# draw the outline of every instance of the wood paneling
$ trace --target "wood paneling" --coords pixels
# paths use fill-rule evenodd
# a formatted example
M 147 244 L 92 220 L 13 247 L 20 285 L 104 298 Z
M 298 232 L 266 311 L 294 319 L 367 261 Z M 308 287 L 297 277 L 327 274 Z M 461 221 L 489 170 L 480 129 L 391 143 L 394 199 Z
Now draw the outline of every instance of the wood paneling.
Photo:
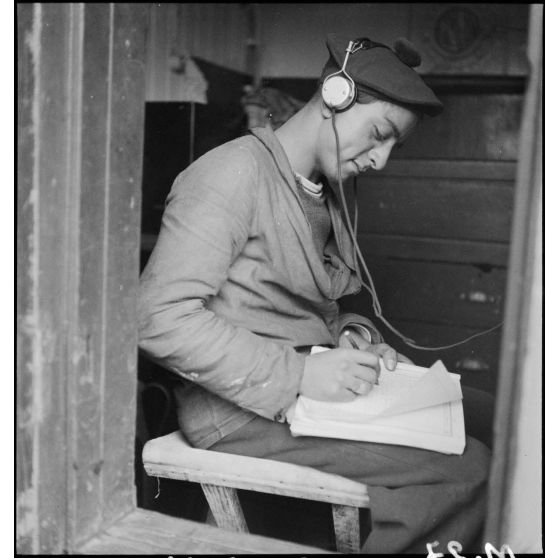
M 384 337 L 386 341 L 400 352 L 412 359 L 415 364 L 428 367 L 432 365 L 436 360 L 440 359 L 449 371 L 461 374 L 461 380 L 463 385 L 476 388 L 494 394 L 496 393 L 499 348 L 501 340 L 502 332 L 501 328 L 486 335 L 475 338 L 462 345 L 448 349 L 433 351 L 421 351 L 405 345 L 396 335 L 386 329 Z M 436 347 L 455 343 L 480 332 L 480 328 L 474 328 L 428 323 L 421 321 L 406 321 L 394 320 L 390 322 L 402 333 L 410 337 L 420 345 Z
M 497 4 L 471 4 L 466 6 L 477 14 L 478 41 L 473 36 L 470 47 L 458 52 L 444 52 L 435 44 L 437 17 L 452 7 L 441 3 L 345 3 L 330 3 L 327 8 L 317 3 L 257 4 L 257 12 L 261 28 L 261 56 L 262 74 L 267 76 L 302 78 L 310 76 L 317 77 L 327 58 L 325 35 L 330 31 L 354 37 L 363 36 L 391 45 L 397 37 L 405 36 L 416 45 L 422 55 L 422 63 L 418 69 L 420 73 L 454 75 L 526 75 L 528 70 L 525 58 L 526 21 L 527 5 Z M 457 33 L 452 33 L 449 38 L 459 44 L 461 38 L 459 32 L 464 30 L 467 40 L 473 32 L 457 18 Z
M 390 258 L 394 260 L 439 261 L 474 265 L 481 269 L 489 270 L 494 267 L 506 268 L 509 257 L 509 244 L 501 243 L 447 239 L 437 239 L 426 237 L 404 236 L 381 234 L 359 234 L 357 239 L 361 247 L 374 258 Z M 156 238 L 147 235 L 142 237 L 142 244 L 152 249 Z
M 361 247 L 371 273 L 384 314 L 394 319 L 400 319 L 476 327 L 489 327 L 501 321 L 503 317 L 503 308 L 506 274 L 504 269 L 494 268 L 486 271 L 470 265 L 459 265 L 446 263 L 405 260 L 379 259 L 366 252 L 365 247 Z M 361 294 L 349 298 L 349 304 L 360 309 L 362 300 L 364 308 L 370 309 L 369 294 L 363 289 Z
M 18 7 L 20 108 L 18 166 L 20 177 L 18 196 L 18 346 L 25 348 L 18 360 L 18 417 L 21 440 L 18 444 L 18 551 L 51 554 L 70 552 L 75 544 L 92 536 L 99 528 L 134 508 L 133 474 L 136 367 L 135 303 L 139 257 L 139 220 L 144 88 L 144 48 L 147 9 L 129 4 L 37 4 Z
M 374 172 L 369 172 L 367 176 L 395 176 L 445 179 L 449 178 L 470 180 L 493 181 L 509 181 L 511 186 L 511 182 L 515 180 L 516 166 L 515 161 L 500 161 L 488 160 L 484 161 L 470 160 L 456 160 L 434 159 L 407 159 L 397 158 L 389 160 L 384 169 Z
M 184 75 L 173 73 L 169 66 L 169 58 L 170 54 L 195 57 L 223 67 L 241 72 L 247 72 L 247 40 L 250 36 L 249 17 L 250 6 L 237 3 L 168 3 L 150 4 L 150 20 L 148 40 L 146 85 L 147 83 L 147 101 L 184 101 L 183 90 Z
M 412 159 L 422 158 L 431 159 L 475 160 L 513 161 L 518 159 L 518 138 L 523 96 L 519 93 L 462 93 L 458 91 L 450 94 L 437 93 L 444 106 L 442 116 L 434 118 L 426 117 L 419 123 L 415 131 L 400 149 L 393 150 L 393 157 Z
M 359 232 L 366 233 L 423 236 L 434 238 L 448 238 L 483 241 L 509 242 L 514 192 L 512 182 L 458 179 L 424 178 L 415 176 L 399 177 L 373 175 L 369 173 L 358 179 L 359 221 Z

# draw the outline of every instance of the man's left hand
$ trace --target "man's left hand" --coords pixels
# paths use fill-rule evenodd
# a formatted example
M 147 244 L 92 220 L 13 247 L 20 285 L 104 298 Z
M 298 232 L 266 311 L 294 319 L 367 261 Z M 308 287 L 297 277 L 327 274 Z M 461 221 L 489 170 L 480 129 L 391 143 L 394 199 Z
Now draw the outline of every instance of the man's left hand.
M 346 348 L 356 348 L 370 352 L 383 359 L 385 365 L 388 370 L 394 370 L 398 361 L 402 363 L 414 364 L 409 358 L 397 352 L 386 343 L 373 344 L 364 338 L 360 333 L 355 330 L 347 327 L 340 336 L 339 341 L 339 347 Z

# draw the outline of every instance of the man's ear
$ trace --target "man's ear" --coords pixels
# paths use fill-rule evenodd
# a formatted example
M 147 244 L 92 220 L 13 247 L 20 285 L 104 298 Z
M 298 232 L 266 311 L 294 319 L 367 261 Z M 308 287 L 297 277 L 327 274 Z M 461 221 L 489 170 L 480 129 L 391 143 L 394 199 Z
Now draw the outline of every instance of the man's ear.
M 322 117 L 325 119 L 327 119 L 331 118 L 332 114 L 332 113 L 331 109 L 327 106 L 323 100 L 321 100 L 320 108 Z

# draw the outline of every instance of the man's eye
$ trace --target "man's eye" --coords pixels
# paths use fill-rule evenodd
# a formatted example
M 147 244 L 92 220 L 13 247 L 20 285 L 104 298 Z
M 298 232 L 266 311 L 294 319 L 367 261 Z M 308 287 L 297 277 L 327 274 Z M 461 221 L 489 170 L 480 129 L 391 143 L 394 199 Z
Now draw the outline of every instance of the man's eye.
M 384 141 L 386 138 L 380 132 L 377 127 L 374 127 L 374 129 L 373 134 L 375 139 L 379 141 Z

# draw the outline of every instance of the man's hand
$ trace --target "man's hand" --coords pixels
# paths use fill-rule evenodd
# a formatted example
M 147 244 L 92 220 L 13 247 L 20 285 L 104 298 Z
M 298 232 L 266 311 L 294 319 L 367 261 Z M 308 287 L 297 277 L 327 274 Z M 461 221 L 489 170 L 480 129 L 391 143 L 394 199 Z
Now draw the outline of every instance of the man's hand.
M 372 344 L 365 339 L 359 332 L 353 329 L 348 328 L 340 335 L 339 342 L 339 347 L 352 348 L 356 348 L 355 344 L 360 350 L 369 352 L 375 355 L 379 358 L 383 358 L 385 367 L 389 370 L 394 370 L 397 362 L 401 362 L 413 364 L 411 360 L 400 353 L 398 353 L 388 345 L 384 343 L 376 344 Z
M 371 352 L 344 348 L 338 348 L 307 356 L 300 388 L 300 394 L 313 399 L 328 401 L 351 401 L 358 395 L 364 395 L 370 392 L 379 374 L 380 368 L 379 358 Z

